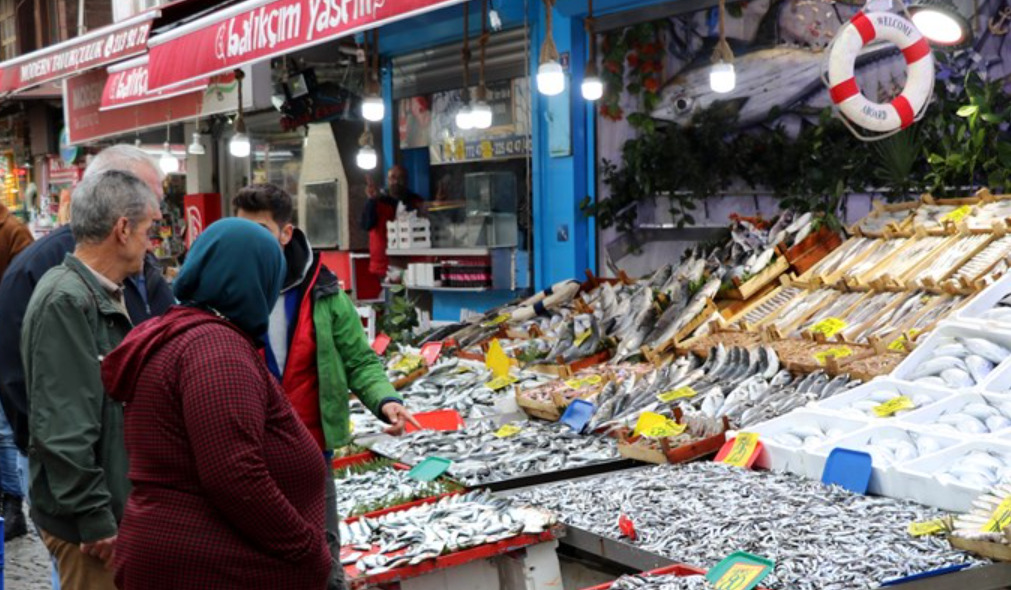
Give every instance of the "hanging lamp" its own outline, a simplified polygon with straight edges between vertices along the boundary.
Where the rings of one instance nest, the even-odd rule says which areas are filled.
[[[711,89],[717,93],[728,93],[736,87],[736,77],[733,63],[734,57],[732,50],[726,40],[725,29],[725,17],[726,13],[725,0],[719,0],[718,14],[719,39],[712,55],[713,64],[709,76]]]
[[[471,108],[471,121],[475,129],[489,129],[493,122],[493,111],[487,100],[487,93],[485,73],[486,47],[489,39],[488,24],[488,0],[482,0],[482,34],[479,42],[480,50],[479,84],[477,92],[477,99]]]
[[[593,0],[588,0],[588,15],[584,21],[584,25],[587,33],[587,42],[589,46],[589,53],[583,80],[581,87],[581,92],[584,99],[588,101],[595,101],[601,98],[603,94],[603,83],[598,74],[596,59],[596,53],[595,20],[593,17]]]
[[[551,96],[560,94],[565,89],[565,78],[563,69],[559,62],[559,55],[553,39],[552,28],[552,13],[555,0],[543,0],[545,7],[546,15],[545,22],[546,34],[540,50],[540,63],[536,77],[538,91],[545,95]]]
[[[170,111],[166,124],[166,138],[163,147],[163,151],[159,160],[159,167],[164,174],[173,174],[179,172],[179,161],[174,156],[171,151],[170,136],[170,127],[171,113]]]
[[[371,68],[369,64],[369,57],[367,53],[365,66],[366,78],[365,86],[367,94],[363,100],[361,107],[362,116],[368,121],[379,122],[385,118],[385,104],[380,94],[380,85],[378,80],[379,60],[378,37],[378,30],[374,29],[370,48],[371,58]]]
[[[907,9],[914,24],[929,41],[934,44],[952,48],[961,46],[971,39],[971,27],[967,18],[962,14],[951,0],[915,0],[908,5]]]
[[[373,144],[373,136],[366,121],[363,133],[359,139],[359,149],[356,155],[356,163],[358,167],[364,170],[372,170],[376,168],[378,164],[378,155]]]
[[[238,87],[238,110],[234,125],[234,134],[229,142],[229,151],[232,156],[239,158],[244,158],[249,156],[251,151],[251,143],[246,131],[243,113],[243,101],[242,82],[245,74],[240,68],[235,71],[235,77]]]

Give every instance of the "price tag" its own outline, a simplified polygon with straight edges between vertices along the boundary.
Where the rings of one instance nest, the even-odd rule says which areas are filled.
[[[675,400],[694,397],[698,393],[693,389],[688,386],[677,389],[656,395],[660,402],[669,403]]]
[[[852,355],[853,351],[849,347],[843,346],[823,351],[815,354],[814,358],[820,365],[824,365],[829,357],[840,358],[844,358]]]
[[[723,459],[723,463],[739,467],[746,467],[749,459],[757,447],[759,434],[744,432],[739,432],[736,436],[735,441],[730,451]]]
[[[464,138],[460,137],[456,137],[454,143],[454,156],[457,161],[463,161],[466,156],[466,148]]]
[[[372,344],[372,348],[376,353],[378,355],[382,356],[386,351],[388,347],[391,342],[391,338],[383,332],[377,335]]]
[[[908,527],[908,531],[910,535],[915,537],[935,535],[947,531],[946,527],[940,519],[934,519],[934,520],[919,522],[911,522]]]
[[[890,350],[898,352],[902,352],[906,350],[906,344],[908,341],[906,334],[903,334],[889,344],[887,348]],[[920,333],[921,330],[913,329],[908,332],[909,337],[913,337]]]
[[[586,330],[580,334],[575,338],[574,342],[574,346],[578,347],[582,345],[592,334],[592,330]]]
[[[518,378],[510,375],[507,375],[503,377],[497,377],[484,385],[486,387],[494,391],[502,389],[518,381]]]
[[[393,365],[393,369],[397,371],[409,374],[420,368],[424,363],[424,359],[420,356],[412,354],[409,354]]]
[[[947,221],[958,222],[962,220],[966,217],[971,213],[971,206],[967,205],[964,205],[960,207],[949,213],[942,218],[943,221]]]
[[[679,424],[671,420],[667,420],[662,424],[655,425],[642,432],[642,436],[652,438],[675,437],[685,432],[687,425],[683,424]]]
[[[765,565],[740,562],[734,564],[717,580],[713,586],[714,590],[745,590],[752,587],[757,584],[768,569]]]
[[[494,152],[493,147],[491,141],[487,140],[482,140],[480,146],[482,158],[486,159],[490,159],[494,156]]]
[[[427,365],[432,366],[437,360],[443,347],[443,342],[430,342],[423,345],[420,353]]]
[[[916,407],[913,401],[907,396],[899,396],[872,408],[874,413],[879,417],[887,417],[892,415],[901,410],[912,409]]]
[[[501,314],[489,321],[482,324],[482,327],[488,328],[491,327],[495,327],[509,321],[511,316],[508,314]]]
[[[813,333],[822,333],[826,338],[830,338],[843,330],[847,327],[847,323],[839,318],[830,317],[816,323],[810,330]]]
[[[564,382],[570,389],[578,390],[584,387],[599,385],[604,379],[599,375],[593,375],[579,379],[571,379]]]
[[[650,434],[649,436],[675,436],[680,433],[675,431],[680,427],[682,432],[684,428],[662,415],[652,412],[643,412],[640,416],[633,431],[633,436],[643,435],[656,432],[661,434]],[[672,434],[662,434],[667,431],[675,432]]]
[[[522,431],[521,427],[511,424],[506,424],[501,427],[495,432],[495,436],[499,438],[504,438],[516,435],[517,434]]]
[[[1008,497],[997,507],[987,522],[981,530],[984,532],[991,532],[998,533],[1002,531],[1011,524],[1011,497]]]
[[[508,374],[510,363],[508,357],[502,348],[498,339],[493,339],[489,347],[485,357],[485,365],[492,373],[493,377],[504,377]]]

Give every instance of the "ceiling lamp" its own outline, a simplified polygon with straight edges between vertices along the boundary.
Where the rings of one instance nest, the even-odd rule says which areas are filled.
[[[581,85],[581,93],[584,99],[588,101],[594,101],[598,100],[602,97],[604,88],[603,83],[598,74],[596,60],[596,52],[595,21],[593,17],[593,0],[588,0],[588,15],[584,21],[584,25],[587,33],[587,42],[589,46],[589,54],[584,75],[583,81]]]
[[[240,68],[235,71],[235,77],[238,87],[238,112],[234,124],[234,134],[229,142],[229,151],[232,156],[239,158],[244,158],[249,156],[251,152],[251,145],[250,140],[246,132],[243,113],[243,101],[242,82],[244,77],[244,73]]]
[[[201,135],[198,131],[192,133],[191,142],[187,149],[188,153],[196,156],[205,155],[206,151],[201,141]]]
[[[378,79],[378,61],[379,57],[378,44],[378,30],[373,30],[373,39],[371,47],[371,68],[369,64],[369,59],[367,55],[365,68],[366,80],[365,84],[366,94],[361,106],[362,117],[369,121],[376,122],[383,120],[385,116],[385,104],[380,94],[380,87]]]
[[[734,57],[732,50],[726,40],[725,29],[725,0],[719,0],[719,17],[718,21],[719,29],[719,40],[716,46],[712,57],[713,65],[710,71],[710,88],[717,93],[729,93],[736,87],[736,77],[733,63]]]
[[[356,163],[358,167],[364,170],[372,170],[376,168],[378,164],[378,155],[373,145],[373,136],[366,122],[364,130],[359,139],[359,149],[356,155]]]
[[[907,7],[914,24],[931,43],[948,47],[956,47],[961,45],[971,38],[971,27],[969,22],[957,8],[951,0],[916,0]]]
[[[170,136],[170,125],[166,122],[166,139],[163,145],[163,150],[159,160],[159,167],[164,174],[173,174],[179,171],[179,160],[171,153]],[[169,121],[171,118],[171,112],[169,112]]]
[[[540,52],[540,63],[536,77],[538,91],[545,95],[552,96],[560,94],[565,88],[565,77],[563,69],[559,62],[559,55],[553,39],[552,30],[552,11],[555,0],[543,0],[546,11],[546,17],[545,21],[546,33]]]

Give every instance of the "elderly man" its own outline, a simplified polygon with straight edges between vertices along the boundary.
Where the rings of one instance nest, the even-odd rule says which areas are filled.
[[[36,285],[46,272],[63,262],[65,255],[75,250],[75,240],[69,225],[61,227],[24,250],[9,266],[0,285],[0,361],[0,400],[13,433],[13,442],[21,453],[22,473],[22,484],[25,484],[26,471],[25,456],[28,451],[28,401],[21,358],[20,339],[25,312]],[[126,303],[131,321],[135,324],[165,312],[175,300],[154,257],[149,255],[146,260],[144,271],[124,282]],[[162,174],[154,161],[143,151],[131,145],[117,145],[105,149],[97,155],[87,168],[85,178],[110,170],[124,170],[140,178],[158,197],[162,197]],[[5,505],[5,519],[9,514],[15,516],[8,524],[16,523],[17,515],[21,514],[21,497],[13,497]]]
[[[76,189],[72,200],[71,227],[76,244],[75,251],[44,276],[33,293],[24,321],[21,347],[29,400],[31,511],[46,546],[56,560],[62,590],[115,589],[111,572],[104,566],[112,558],[118,525],[128,493],[127,458],[123,443],[123,406],[107,397],[101,379],[99,360],[119,344],[132,327],[124,297],[124,281],[142,271],[149,246],[149,230],[161,216],[158,198],[138,177],[126,172],[109,170],[86,177]]]

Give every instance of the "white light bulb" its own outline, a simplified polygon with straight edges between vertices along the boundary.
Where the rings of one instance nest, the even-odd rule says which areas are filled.
[[[385,106],[381,98],[377,96],[368,96],[362,101],[361,108],[362,115],[367,121],[377,122],[382,120],[385,115]]]
[[[493,112],[490,106],[486,102],[478,101],[471,107],[471,122],[475,129],[486,129],[490,128],[493,122]]]
[[[238,158],[249,157],[251,150],[251,144],[248,136],[243,133],[236,133],[231,139],[229,143],[229,150],[231,155]]]
[[[928,40],[940,44],[951,45],[961,42],[964,38],[965,34],[958,22],[949,15],[941,11],[925,8],[919,10],[912,15],[912,20],[914,24]]]
[[[583,98],[588,101],[596,101],[602,97],[604,89],[603,84],[600,78],[596,76],[584,78],[581,86],[581,90]]]
[[[375,169],[378,163],[378,157],[374,148],[370,146],[362,146],[357,153],[356,160],[358,167],[364,170],[370,170]]]
[[[563,70],[560,64],[556,61],[549,61],[539,66],[536,78],[538,91],[545,95],[551,96],[560,94],[565,89],[565,78]]]
[[[179,160],[173,156],[171,152],[171,147],[169,143],[165,141],[163,148],[163,152],[159,160],[159,166],[162,172],[166,174],[172,174],[178,172],[179,168]]]
[[[192,155],[203,155],[206,153],[204,147],[201,142],[201,138],[200,133],[194,132],[192,135],[192,139],[191,143],[188,147],[188,153]]]
[[[471,130],[474,126],[474,122],[471,107],[466,104],[456,113],[455,122],[457,127],[462,130]]]
[[[735,89],[736,81],[734,66],[730,63],[720,62],[713,65],[710,71],[710,86],[713,91],[719,93],[727,93]]]

